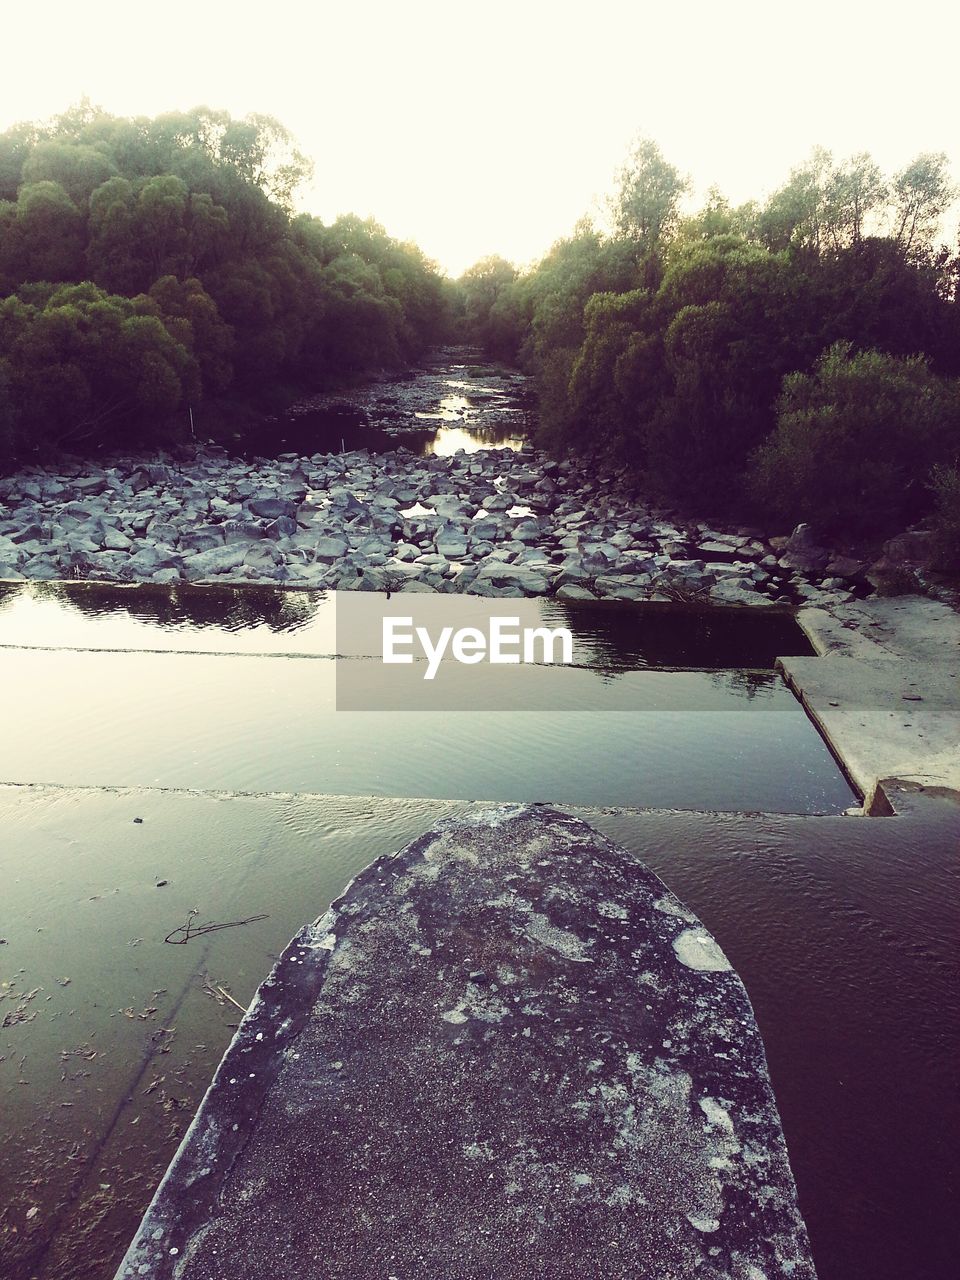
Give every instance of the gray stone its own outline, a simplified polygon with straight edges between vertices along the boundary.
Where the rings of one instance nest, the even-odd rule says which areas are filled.
[[[33,543],[43,539],[46,535],[42,526],[35,522],[31,521],[12,533],[8,535],[9,541],[15,544]]]
[[[315,545],[315,559],[330,562],[338,560],[347,554],[348,544],[344,540],[329,536],[319,537]]]
[[[477,581],[489,580],[493,585],[518,589],[522,593],[537,595],[546,593],[548,586],[547,578],[541,573],[522,565],[510,565],[487,559],[479,568]]]
[[[439,530],[434,541],[438,552],[447,558],[455,559],[466,555],[468,548],[468,539],[458,530],[447,528]]]
[[[225,540],[223,526],[210,525],[188,530],[182,533],[180,537],[180,546],[183,551],[205,551],[217,546],[223,545]]]
[[[280,516],[266,525],[265,534],[269,539],[280,540],[290,538],[297,534],[299,528],[297,520],[288,516]]]
[[[862,575],[867,567],[866,562],[848,556],[835,556],[826,563],[826,572],[839,578],[850,578]]]
[[[104,535],[103,544],[103,549],[111,551],[125,551],[130,549],[133,545],[131,539],[117,529],[107,529]]]
[[[76,479],[72,483],[72,488],[74,493],[83,497],[97,496],[104,493],[107,487],[107,482],[104,476],[90,476]]]
[[[237,568],[246,563],[248,546],[239,545],[215,547],[195,554],[184,560],[183,565],[184,573],[192,579],[225,573]]]
[[[275,520],[283,515],[295,519],[298,511],[298,504],[288,499],[274,497],[251,500],[248,505],[252,514],[268,520]]]

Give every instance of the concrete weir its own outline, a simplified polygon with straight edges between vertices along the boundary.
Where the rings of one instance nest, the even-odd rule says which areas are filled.
[[[295,937],[256,996],[117,1274],[118,1279],[355,1280],[629,1277],[633,1280],[808,1280],[815,1275],[759,1034],[745,990],[714,939],[645,866],[580,820],[542,806],[497,806],[442,822],[401,851],[371,863],[321,919]]]

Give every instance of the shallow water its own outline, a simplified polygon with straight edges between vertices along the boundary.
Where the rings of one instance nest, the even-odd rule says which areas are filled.
[[[649,624],[643,609],[585,611],[578,667],[448,668],[444,680],[508,680],[510,711],[337,711],[336,598],[297,593],[187,592],[34,587],[9,591],[0,609],[0,669],[5,684],[5,732],[0,738],[0,781],[93,786],[119,785],[254,792],[287,791],[364,795],[805,812],[840,812],[855,800],[826,747],[792,695],[772,671],[742,670],[655,670],[672,632],[678,638],[676,658],[721,657],[750,633],[749,619],[659,611]],[[758,664],[778,642],[803,652],[804,640],[791,620],[757,617],[758,643],[741,645],[741,657]],[[533,621],[575,620],[577,612],[549,601],[510,601],[511,612]],[[386,671],[367,649],[348,659],[372,688]],[[481,684],[472,706],[498,705]]]
[[[152,590],[30,584],[0,593],[0,669],[4,690],[0,765],[0,1089],[5,1141],[0,1149],[0,1272],[6,1280],[107,1280],[202,1094],[241,1014],[226,993],[245,1006],[282,946],[374,857],[399,847],[470,799],[551,799],[573,807],[648,863],[711,927],[746,983],[762,1029],[821,1280],[940,1280],[955,1260],[956,1093],[953,1084],[960,1016],[953,964],[958,939],[957,810],[932,801],[897,819],[839,817],[853,797],[827,750],[771,667],[775,654],[807,650],[789,618],[625,609],[573,611],[582,668],[520,672],[532,710],[489,713],[334,713],[335,600],[309,593],[196,589]],[[264,917],[173,945],[163,940],[186,921],[226,923]],[[514,600],[510,612],[558,626],[558,602]]]
[[[0,1150],[0,1271],[6,1280],[103,1280],[111,1274],[241,1015],[220,991],[246,1004],[289,936],[323,909],[374,856],[394,850],[461,805],[449,802],[309,796],[221,796],[152,790],[0,787],[3,996],[0,1011],[22,1008],[33,1018],[0,1030],[0,1092],[5,1140]],[[639,854],[710,926],[745,981],[761,1028],[821,1280],[938,1280],[951,1273],[956,1247],[957,1100],[954,1084],[960,1025],[955,965],[960,907],[956,852],[960,821],[947,802],[930,802],[917,812],[893,819],[580,810],[583,817]],[[162,940],[196,910],[198,923],[265,918],[170,946]]]

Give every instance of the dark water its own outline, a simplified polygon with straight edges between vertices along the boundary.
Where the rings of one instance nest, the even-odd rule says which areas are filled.
[[[449,715],[345,714],[332,710],[336,600],[313,593],[192,588],[126,589],[36,583],[0,593],[0,939],[0,1113],[0,1275],[5,1280],[108,1280],[241,1015],[223,992],[246,1004],[285,942],[375,856],[399,847],[471,798],[550,799],[572,806],[651,865],[712,929],[746,982],[762,1029],[821,1280],[941,1280],[956,1263],[957,1062],[960,1052],[958,810],[932,799],[890,820],[840,816],[853,799],[826,748],[770,667],[775,655],[808,651],[790,617],[622,608],[572,610],[552,601],[509,601],[526,623],[566,621],[576,632],[581,668],[525,671],[533,711]],[[199,922],[260,919],[174,946],[163,940],[196,909]]]

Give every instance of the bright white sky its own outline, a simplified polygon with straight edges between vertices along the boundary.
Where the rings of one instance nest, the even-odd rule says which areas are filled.
[[[494,251],[521,264],[537,258],[604,194],[637,131],[655,138],[670,161],[693,178],[700,194],[715,182],[735,202],[773,191],[818,142],[840,157],[866,149],[888,173],[925,150],[946,151],[960,180],[960,139],[953,58],[960,43],[960,6],[917,0],[908,5],[812,0],[789,6],[774,0],[666,5],[645,0],[487,0],[469,5],[455,0],[318,0],[302,4],[281,0],[168,0],[150,5],[129,0],[49,0],[35,6],[5,4],[2,19],[3,73],[0,79],[0,130],[19,120],[48,118],[85,95],[115,114],[152,114],[204,104],[240,115],[256,110],[277,116],[316,163],[316,179],[300,203],[326,220],[346,211],[375,216],[393,236],[414,240],[452,275]]]

